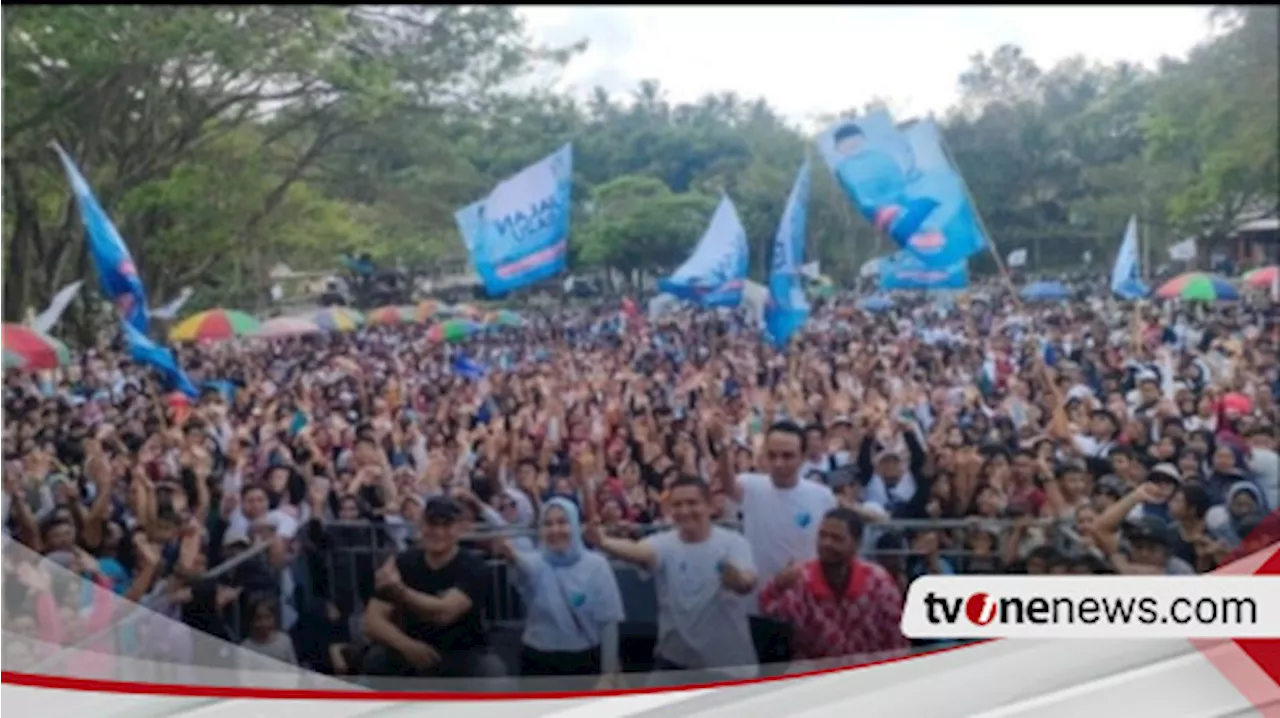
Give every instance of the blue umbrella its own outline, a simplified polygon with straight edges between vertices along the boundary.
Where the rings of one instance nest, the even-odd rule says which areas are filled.
[[[1060,282],[1048,281],[1043,281],[1030,284],[1021,291],[1021,298],[1031,301],[1056,301],[1068,299],[1071,295],[1070,290]]]
[[[858,307],[864,310],[874,312],[885,311],[893,307],[894,303],[891,298],[881,295],[875,295],[864,298],[858,302]]]

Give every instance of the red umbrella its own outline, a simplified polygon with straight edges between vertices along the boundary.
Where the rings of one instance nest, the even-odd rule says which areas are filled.
[[[25,326],[17,324],[5,323],[3,327],[3,368],[17,368],[29,370],[53,369],[59,366],[70,364],[71,356],[65,344],[47,335]]]
[[[1243,280],[1246,285],[1260,289],[1269,289],[1277,279],[1277,274],[1280,273],[1280,266],[1272,266],[1264,267],[1245,273]]]

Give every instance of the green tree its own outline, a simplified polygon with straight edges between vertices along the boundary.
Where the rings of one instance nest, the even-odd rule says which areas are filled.
[[[1147,141],[1146,158],[1153,170],[1173,179],[1177,185],[1164,206],[1172,223],[1186,233],[1196,233],[1211,247],[1227,237],[1240,223],[1262,212],[1276,212],[1280,204],[1280,165],[1277,154],[1277,139],[1280,135],[1276,91],[1280,83],[1277,26],[1280,20],[1276,6],[1224,6],[1215,13],[1226,32],[1195,49],[1185,62],[1167,62],[1156,82],[1150,112],[1143,124]]]

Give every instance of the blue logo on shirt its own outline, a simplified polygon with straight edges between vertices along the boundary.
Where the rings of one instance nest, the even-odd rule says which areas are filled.
[[[577,592],[570,594],[570,600],[572,607],[579,608],[585,604],[586,598],[585,594]]]
[[[805,528],[810,525],[812,518],[808,512],[802,512],[796,515],[796,523],[801,528]]]

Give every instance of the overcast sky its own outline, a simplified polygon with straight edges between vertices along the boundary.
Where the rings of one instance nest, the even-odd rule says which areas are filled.
[[[558,44],[585,38],[591,43],[587,52],[573,61],[561,80],[567,89],[585,91],[598,84],[615,93],[628,93],[640,79],[658,79],[672,101],[693,100],[708,92],[732,90],[746,97],[762,96],[792,119],[807,124],[816,116],[858,106],[878,96],[891,100],[895,111],[911,115],[943,111],[956,101],[957,79],[973,53],[991,51],[1003,43],[1017,43],[1042,67],[1078,53],[1102,61],[1130,60],[1150,65],[1163,55],[1181,56],[1209,34],[1208,8],[1190,6],[1152,7],[750,7],[520,6],[535,39]]]

